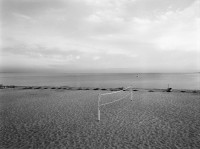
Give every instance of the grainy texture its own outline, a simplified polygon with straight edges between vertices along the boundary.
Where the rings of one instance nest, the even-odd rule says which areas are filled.
[[[90,90],[86,91],[82,90],[77,91],[61,90],[52,90],[48,89],[44,90],[21,90],[5,89],[0,92],[0,141],[0,148],[182,148],[200,148],[200,98],[199,94],[172,92],[154,92],[142,91],[134,92],[134,100],[130,102],[130,97],[110,105],[101,107],[101,122],[97,121],[97,97],[99,92],[109,92],[100,90],[94,91]]]

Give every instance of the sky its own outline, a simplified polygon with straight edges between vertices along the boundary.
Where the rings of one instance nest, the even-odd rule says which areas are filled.
[[[0,68],[0,72],[27,72],[31,71],[76,72],[160,72],[200,72],[200,4],[200,0],[0,0]]]

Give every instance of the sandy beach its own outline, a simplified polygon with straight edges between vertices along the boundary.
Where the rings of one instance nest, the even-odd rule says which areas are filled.
[[[165,89],[134,89],[133,94],[133,101],[130,100],[130,96],[112,104],[100,107],[101,115],[101,120],[97,121],[97,109],[98,93],[105,93],[122,89],[120,88],[95,88],[83,87],[77,88],[69,87],[31,86],[10,86],[0,90],[0,121],[1,135],[0,148],[200,148],[200,97],[199,90],[173,90],[167,93]],[[115,99],[119,95],[107,97]],[[124,95],[130,93],[127,91],[123,91]]]
[[[200,0],[107,0],[0,0],[1,7],[0,42],[0,149],[200,149],[200,51],[199,38],[200,34],[199,21]]]

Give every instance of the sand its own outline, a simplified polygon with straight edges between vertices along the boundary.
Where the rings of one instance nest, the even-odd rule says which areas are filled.
[[[101,106],[101,120],[97,122],[97,109],[98,93],[110,92],[110,88],[105,90],[86,88],[74,88],[54,87],[34,87],[30,88],[26,87],[17,87],[13,88],[0,89],[0,125],[1,135],[0,148],[200,148],[200,100],[199,91],[179,90],[174,90],[171,92],[163,92],[166,90],[152,89],[136,89],[133,93],[133,101],[130,100],[130,96],[118,102],[105,106]],[[104,100],[114,99],[124,94],[129,94],[125,91],[121,94],[112,96]]]

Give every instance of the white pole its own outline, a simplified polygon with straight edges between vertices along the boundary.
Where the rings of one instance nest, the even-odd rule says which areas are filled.
[[[131,102],[133,99],[133,90],[131,86]]]
[[[100,121],[100,103],[99,105],[100,101],[101,95],[100,93],[98,96],[98,121]]]

